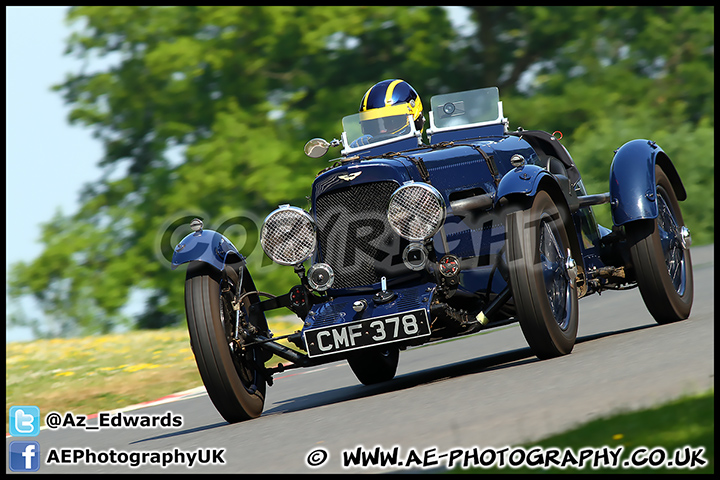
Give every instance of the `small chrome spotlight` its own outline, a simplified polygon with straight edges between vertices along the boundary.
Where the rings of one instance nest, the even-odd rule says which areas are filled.
[[[319,263],[312,265],[308,271],[307,276],[309,284],[315,291],[324,291],[330,288],[334,282],[334,273],[332,268],[330,265],[323,263]]]
[[[422,244],[418,243],[411,243],[403,250],[403,262],[408,269],[415,271],[420,271],[425,267],[428,257],[428,252]]]

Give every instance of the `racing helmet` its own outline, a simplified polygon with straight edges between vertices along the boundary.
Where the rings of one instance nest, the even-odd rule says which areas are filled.
[[[414,88],[405,81],[398,79],[390,79],[379,82],[369,89],[363,97],[359,108],[361,125],[363,134],[375,137],[380,136],[393,136],[405,134],[410,131],[409,120],[410,115],[415,123],[415,127],[418,132],[422,131],[425,119],[422,114],[422,102]]]

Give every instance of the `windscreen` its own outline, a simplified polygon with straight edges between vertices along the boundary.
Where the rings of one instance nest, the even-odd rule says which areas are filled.
[[[370,120],[361,121],[360,114],[353,114],[342,119],[343,130],[345,134],[347,142],[346,146],[352,149],[389,140],[390,141],[413,137],[415,132],[412,124],[410,115],[396,115],[392,116],[375,118]]]
[[[433,114],[433,128],[445,128],[497,121],[501,121],[498,104],[499,100],[499,92],[497,87],[486,88],[435,96],[431,98],[431,107]]]

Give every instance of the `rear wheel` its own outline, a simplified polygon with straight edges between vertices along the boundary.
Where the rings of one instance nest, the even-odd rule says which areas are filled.
[[[625,228],[636,278],[644,303],[657,323],[663,324],[683,320],[689,316],[693,301],[694,287],[690,253],[688,249],[690,240],[689,233],[684,227],[684,223],[678,202],[669,180],[660,167],[656,166],[656,174],[658,215],[656,219],[635,221],[627,224]]]
[[[541,190],[532,200],[530,208],[507,214],[506,238],[509,278],[516,310],[516,315],[527,342],[535,355],[541,359],[554,357],[570,353],[574,347],[578,326],[578,297],[575,279],[577,271],[570,253],[570,245],[563,217],[556,204],[547,192]]]
[[[219,413],[230,423],[246,420],[260,416],[263,410],[266,388],[266,383],[259,371],[261,367],[261,352],[252,347],[242,349],[235,339],[238,316],[243,314],[247,318],[248,301],[237,310],[233,309],[232,302],[240,288],[236,275],[224,275],[203,262],[194,262],[189,265],[185,286],[185,304],[191,345],[200,374],[209,396]]]
[[[361,350],[350,355],[347,360],[353,372],[359,381],[365,385],[369,385],[391,380],[394,378],[399,360],[399,349],[395,347],[378,347],[365,350]]]

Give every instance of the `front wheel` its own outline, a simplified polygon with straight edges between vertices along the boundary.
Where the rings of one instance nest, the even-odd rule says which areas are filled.
[[[541,359],[556,357],[570,353],[574,346],[578,328],[578,296],[575,280],[577,271],[570,253],[570,245],[562,213],[547,192],[541,190],[532,200],[529,208],[509,213],[506,222],[506,242],[510,284],[516,309],[516,315],[525,338],[534,354]]]
[[[232,302],[240,286],[235,275],[235,283],[230,275],[224,275],[203,262],[193,262],[188,267],[185,289],[185,304],[191,345],[201,377],[211,400],[218,411],[227,422],[233,423],[258,417],[262,413],[265,397],[266,383],[259,372],[261,359],[259,350],[251,347],[243,349],[237,342],[235,333],[237,316],[245,314],[248,304],[241,305],[239,310],[233,310]]]
[[[660,167],[656,166],[656,198],[658,210],[657,218],[650,220],[641,220],[629,223],[625,227],[637,283],[646,306],[658,324],[663,324],[683,320],[689,316],[693,301],[693,277],[689,246],[690,240],[688,231],[685,227],[679,205],[669,180]]]

